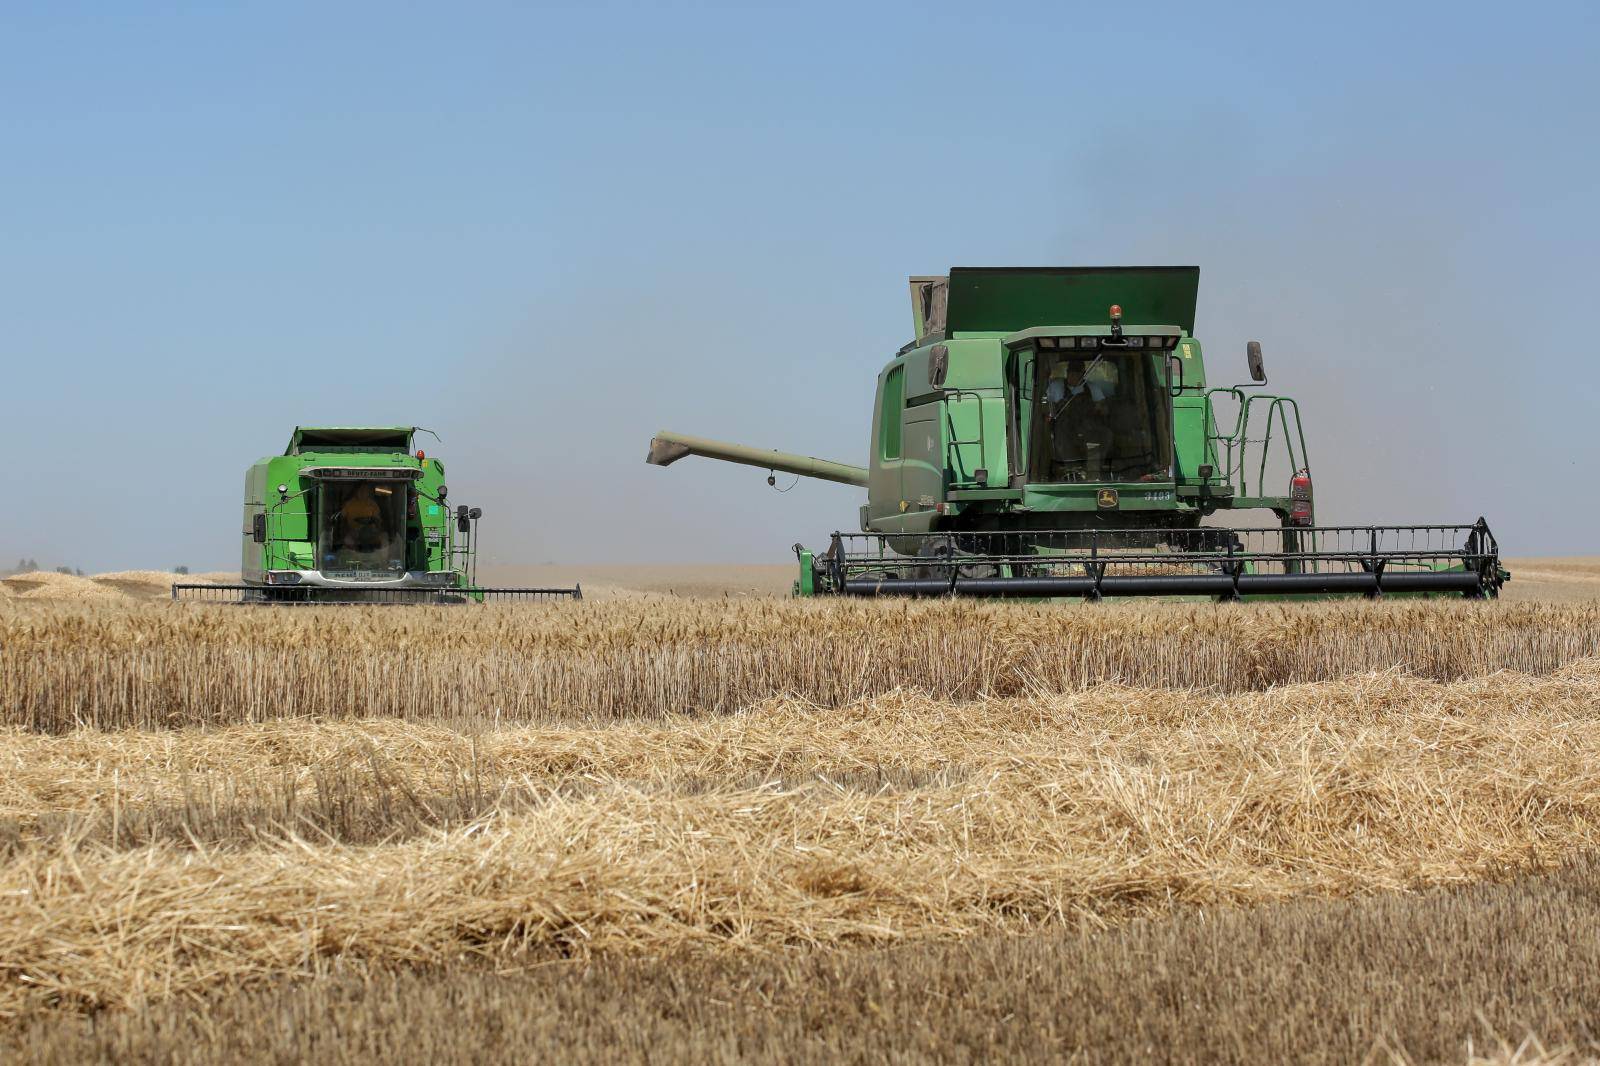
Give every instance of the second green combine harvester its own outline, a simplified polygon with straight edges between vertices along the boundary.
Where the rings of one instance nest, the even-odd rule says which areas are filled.
[[[284,452],[257,460],[245,474],[240,585],[174,584],[173,599],[194,601],[295,604],[451,604],[581,597],[580,588],[483,587],[476,584],[476,534],[481,509],[451,503],[443,462],[413,447],[417,426],[318,427],[297,426]]]
[[[1194,327],[1199,271],[1194,267],[955,268],[946,276],[910,278],[915,335],[878,374],[868,466],[863,467],[666,432],[652,439],[647,461],[664,466],[690,454],[866,487],[860,533],[835,533],[825,553],[800,548],[797,593],[862,595],[1105,596],[1214,596],[1218,598],[1404,594],[1496,595],[1507,576],[1488,525],[1319,526],[1314,523],[1312,478],[1295,400],[1259,390],[1267,381],[1259,344],[1248,344],[1250,385],[1211,385]],[[1273,516],[1269,528],[1229,528],[1201,524],[1207,517],[1247,510]]]

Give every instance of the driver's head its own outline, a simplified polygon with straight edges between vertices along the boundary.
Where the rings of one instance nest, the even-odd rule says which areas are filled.
[[[1084,375],[1084,363],[1080,360],[1070,360],[1061,362],[1055,365],[1050,374],[1050,380],[1055,381],[1063,381],[1075,387],[1082,382]]]

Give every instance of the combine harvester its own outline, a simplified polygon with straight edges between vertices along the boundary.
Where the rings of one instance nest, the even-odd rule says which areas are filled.
[[[647,461],[661,467],[693,454],[768,469],[838,482],[867,488],[860,533],[837,533],[821,555],[796,545],[800,568],[795,594],[1030,597],[1185,596],[1223,599],[1438,593],[1492,598],[1508,578],[1488,525],[1319,526],[1314,523],[1312,478],[1295,400],[1257,390],[1268,382],[1258,342],[1247,345],[1251,384],[1212,386],[1193,330],[1199,275],[1197,267],[1068,268],[955,268],[946,276],[910,278],[915,335],[879,372],[867,468],[662,431],[652,440]],[[1274,517],[1267,529],[1203,526],[1202,519],[1247,510]]]
[[[293,604],[436,604],[581,597],[581,588],[485,588],[475,584],[476,534],[481,509],[458,504],[452,513],[442,462],[412,447],[418,427],[297,427],[284,454],[260,459],[246,472],[241,585],[174,584],[173,599],[186,601]]]

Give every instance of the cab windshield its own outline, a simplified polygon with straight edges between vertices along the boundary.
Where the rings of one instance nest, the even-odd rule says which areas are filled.
[[[1037,352],[1031,370],[1032,411],[1029,460],[1030,480],[1038,482],[1118,482],[1168,480],[1172,477],[1169,396],[1161,370],[1165,354],[1151,350],[1103,351]]]
[[[326,574],[374,578],[399,577],[405,573],[406,517],[406,495],[409,487],[403,483],[337,479],[323,481],[319,489],[318,524],[319,569]]]

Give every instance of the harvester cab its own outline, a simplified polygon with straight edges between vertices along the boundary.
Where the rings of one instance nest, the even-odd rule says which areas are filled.
[[[196,601],[314,604],[335,603],[462,603],[504,599],[581,598],[580,588],[492,588],[476,585],[476,540],[481,508],[456,505],[452,512],[443,462],[413,445],[420,427],[297,427],[283,453],[258,460],[246,473],[242,534],[241,585],[176,584],[173,599]]]
[[[653,439],[646,461],[664,466],[690,454],[865,486],[860,533],[837,533],[823,554],[801,549],[797,592],[869,595],[1213,595],[1219,597],[1449,592],[1493,596],[1506,578],[1486,523],[1428,526],[1342,527],[1315,525],[1311,468],[1297,403],[1269,392],[1260,344],[1247,344],[1248,385],[1211,385],[1194,327],[1199,275],[1197,267],[954,268],[946,275],[910,278],[914,335],[878,373],[867,466],[861,467],[665,432]],[[1270,525],[1233,528],[1214,519],[1240,510],[1270,515]]]

